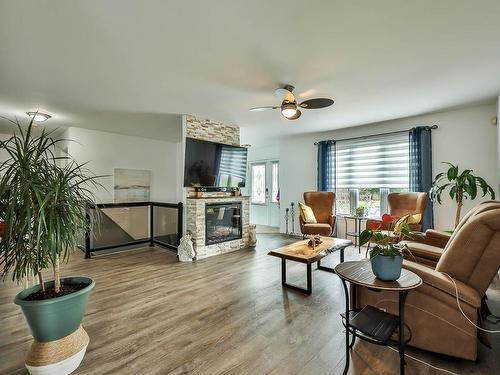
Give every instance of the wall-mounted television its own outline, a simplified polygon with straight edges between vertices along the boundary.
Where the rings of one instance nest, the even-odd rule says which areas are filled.
[[[245,187],[247,166],[247,149],[245,148],[190,138],[186,138],[185,156],[184,187]]]

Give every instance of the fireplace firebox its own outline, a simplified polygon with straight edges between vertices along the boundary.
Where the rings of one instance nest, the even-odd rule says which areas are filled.
[[[242,218],[241,214],[242,210],[242,206],[241,202],[226,202],[222,203],[207,203],[205,206],[205,245],[209,245],[233,240],[242,238]]]

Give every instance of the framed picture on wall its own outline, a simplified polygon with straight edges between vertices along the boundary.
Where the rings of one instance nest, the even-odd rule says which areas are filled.
[[[133,202],[150,201],[151,170],[146,170],[128,169],[114,168],[114,202]]]

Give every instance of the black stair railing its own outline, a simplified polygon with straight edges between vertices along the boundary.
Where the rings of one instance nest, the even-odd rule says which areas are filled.
[[[183,219],[183,203],[145,202],[129,202],[127,203],[102,203],[96,205],[100,212],[100,218],[94,229],[85,233],[84,244],[80,248],[85,251],[85,258],[91,258],[92,254],[100,251],[146,244],[152,246],[157,245],[171,250],[176,251],[182,237]],[[96,208],[88,208],[87,217],[90,222],[91,210]]]

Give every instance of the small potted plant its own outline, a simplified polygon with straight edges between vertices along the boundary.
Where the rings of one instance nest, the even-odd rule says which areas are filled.
[[[407,224],[403,224],[396,241],[393,235],[380,231],[381,222],[373,222],[369,223],[369,228],[360,233],[360,244],[363,245],[371,241],[377,243],[370,249],[369,254],[372,270],[376,277],[385,281],[395,281],[400,277],[402,268],[403,256],[403,250],[408,248],[405,244],[401,245],[396,242],[406,237],[411,239],[411,233]]]
[[[33,119],[25,131],[17,121],[18,131],[10,139],[0,142],[0,150],[7,152],[8,158],[0,167],[0,216],[5,222],[3,235],[0,244],[0,268],[4,279],[9,278],[19,283],[24,282],[27,288],[17,294],[14,302],[21,307],[35,341],[31,347],[25,364],[31,374],[69,374],[77,368],[82,360],[89,342],[89,337],[81,325],[89,295],[95,284],[91,278],[82,276],[61,278],[60,263],[69,260],[70,255],[94,221],[86,209],[91,205],[97,211],[91,189],[99,186],[94,175],[69,157],[57,157],[55,147],[60,140],[56,140],[43,130],[40,135],[33,134]],[[43,270],[52,268],[53,281],[45,281],[46,274]],[[36,285],[28,287],[31,279]]]

